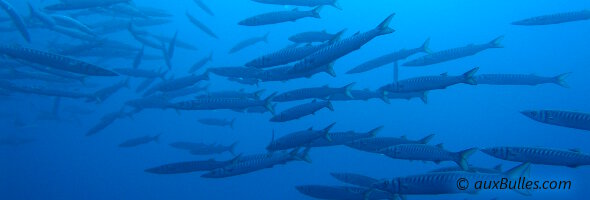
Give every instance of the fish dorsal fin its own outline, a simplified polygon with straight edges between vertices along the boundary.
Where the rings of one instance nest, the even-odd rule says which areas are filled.
[[[360,34],[360,31],[356,32],[353,36],[356,36]]]
[[[570,151],[578,153],[581,153],[581,150],[578,148],[573,148],[568,150],[570,150]]]
[[[311,131],[313,130],[313,127],[310,127],[306,130]]]
[[[445,73],[440,74],[441,76],[446,77],[448,76],[448,72],[443,72]]]
[[[444,143],[439,143],[441,144],[438,144],[435,146],[441,149],[444,149],[443,144]]]

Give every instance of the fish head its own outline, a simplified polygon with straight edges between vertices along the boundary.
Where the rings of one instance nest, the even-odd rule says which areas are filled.
[[[399,181],[395,179],[388,179],[384,180],[380,180],[372,184],[371,187],[372,189],[376,189],[389,192],[394,194],[399,193],[400,187]]]
[[[493,147],[491,148],[487,148],[481,149],[482,152],[491,156],[499,158],[506,158],[507,153],[508,155],[508,150],[507,148],[497,147]]]
[[[524,110],[526,111],[521,111],[521,115],[522,114],[530,118],[538,121],[541,120],[541,116],[539,111],[529,110]]]

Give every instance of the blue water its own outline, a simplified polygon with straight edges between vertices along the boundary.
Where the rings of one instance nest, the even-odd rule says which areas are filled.
[[[522,86],[459,85],[429,93],[429,103],[425,104],[418,99],[393,101],[389,105],[375,99],[370,101],[334,102],[335,112],[323,110],[312,116],[280,124],[268,122],[270,114],[248,114],[231,111],[183,111],[179,114],[171,110],[145,110],[134,117],[118,120],[95,136],[85,137],[86,131],[97,123],[104,114],[117,111],[125,101],[140,96],[133,91],[141,79],[132,79],[132,89],[123,89],[102,104],[86,103],[82,100],[62,99],[62,107],[76,106],[94,110],[93,114],[78,116],[72,121],[40,121],[35,119],[40,110],[49,111],[54,98],[32,95],[15,94],[1,99],[2,120],[0,136],[16,135],[37,139],[31,143],[18,146],[0,146],[0,199],[311,199],[296,191],[294,186],[307,184],[343,185],[330,176],[329,172],[353,172],[379,178],[390,178],[423,173],[436,168],[456,165],[448,162],[438,164],[395,160],[379,155],[358,151],[342,146],[312,149],[310,153],[313,163],[294,162],[247,174],[223,179],[202,179],[198,173],[171,175],[156,175],[143,172],[147,168],[171,162],[216,158],[221,160],[230,159],[232,155],[194,156],[168,146],[170,142],[185,141],[229,144],[239,141],[236,151],[246,154],[263,153],[275,130],[278,136],[312,127],[320,129],[336,121],[335,131],[366,131],[381,125],[385,126],[378,136],[406,136],[411,139],[418,139],[430,134],[437,134],[431,144],[444,143],[446,150],[457,151],[473,147],[508,146],[535,146],[565,149],[580,148],[582,152],[590,152],[590,134],[585,131],[541,124],[523,116],[518,111],[529,109],[552,109],[590,112],[589,80],[590,72],[590,20],[547,26],[526,27],[509,25],[512,21],[544,14],[590,9],[590,0],[557,1],[539,0],[504,1],[474,1],[464,0],[430,1],[425,0],[403,1],[379,0],[366,1],[340,0],[342,11],[327,6],[321,13],[322,19],[304,19],[296,22],[257,27],[238,26],[237,21],[261,13],[295,8],[291,6],[277,6],[260,4],[246,0],[224,1],[203,0],[216,13],[215,17],[207,15],[191,1],[134,0],[136,5],[160,8],[174,14],[173,23],[149,28],[150,32],[171,36],[178,30],[180,39],[196,45],[200,50],[193,51],[177,48],[171,74],[183,77],[193,63],[214,51],[213,62],[207,66],[238,66],[266,52],[271,52],[292,43],[286,38],[301,31],[324,30],[335,32],[347,27],[345,37],[372,29],[391,13],[397,13],[392,23],[395,33],[376,38],[360,49],[335,62],[336,79],[321,73],[310,79],[299,79],[286,82],[261,83],[259,87],[240,85],[213,74],[210,81],[201,85],[211,84],[210,90],[266,89],[265,96],[273,92],[325,85],[340,86],[357,81],[356,89],[370,88],[375,89],[392,81],[392,65],[350,76],[344,73],[353,67],[377,56],[405,48],[416,48],[429,36],[434,51],[476,43],[484,43],[500,35],[505,35],[504,48],[487,50],[474,56],[421,68],[400,68],[400,79],[441,73],[460,74],[476,66],[481,68],[479,73],[515,73],[551,76],[566,72],[573,73],[566,79],[571,88],[563,88],[556,85]],[[540,179],[572,180],[572,189],[565,191],[534,191],[531,199],[583,199],[589,195],[590,168],[582,166],[578,168],[532,165],[531,176]],[[408,199],[527,199],[513,191],[490,192],[485,191],[476,195],[462,194],[431,196],[409,196]],[[44,49],[58,34],[32,28],[33,43],[28,44],[15,32],[2,32],[2,43],[16,43]],[[118,148],[118,144],[128,139],[163,132],[162,141],[128,149]],[[263,35],[270,31],[269,44],[261,43],[232,55],[226,54],[234,44],[247,38]],[[502,163],[505,170],[519,163],[499,160],[478,152],[469,160],[470,164],[487,167]],[[196,120],[204,117],[237,118],[235,129],[200,125]],[[209,26],[221,39],[212,39],[190,24],[184,14],[186,10]],[[131,67],[131,59],[83,59],[111,67]],[[140,47],[138,43],[125,31],[107,37]],[[90,78],[88,82],[102,86],[114,84],[123,78]],[[23,0],[6,0],[25,16],[28,12]],[[165,64],[160,60],[143,62],[141,68],[157,69]],[[279,103],[277,110],[283,110],[298,103]],[[31,1],[34,5],[43,6],[57,1]],[[77,44],[77,40],[62,37],[58,42]],[[159,51],[147,48],[146,54],[160,55]],[[93,91],[98,88],[77,87],[82,91]],[[24,123],[16,127],[15,119]]]

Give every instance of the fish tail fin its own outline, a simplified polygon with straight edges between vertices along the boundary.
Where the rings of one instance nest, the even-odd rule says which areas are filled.
[[[428,102],[428,91],[424,91],[421,97],[420,98],[424,103],[425,104],[429,103]]]
[[[384,126],[382,125],[380,126],[379,126],[367,132],[368,135],[372,137],[375,137],[378,133],[379,132],[383,129]]]
[[[471,85],[475,85],[477,84],[476,79],[473,78],[474,74],[479,70],[479,66],[468,71],[463,74],[464,80],[464,82]]]
[[[230,122],[230,128],[233,129],[234,129],[234,125],[236,120],[235,116]]]
[[[326,101],[327,103],[326,107],[330,110],[333,111],[334,111],[334,109],[333,105],[330,101]]]
[[[565,73],[558,75],[554,77],[555,81],[555,85],[556,84],[562,87],[566,88],[570,88],[570,87],[565,80],[571,73]]]
[[[323,71],[325,72],[331,76],[334,77],[336,77],[336,74],[333,67],[333,65],[335,64],[331,63],[327,65],[325,70]]]
[[[388,91],[384,90],[383,90],[379,92],[379,96],[383,102],[384,101],[386,104],[390,104],[390,100],[388,96],[386,95],[388,95]]]
[[[510,169],[503,173],[504,176],[508,177],[509,180],[516,180],[521,178],[525,178],[529,177],[530,169],[530,164],[531,163],[527,162],[519,165],[515,167]],[[525,189],[515,189],[514,191],[522,195],[526,196],[530,196],[531,194],[529,190]]]
[[[312,163],[312,161],[309,156],[309,152],[311,148],[312,147],[307,147],[300,153],[302,154],[297,154],[298,159],[302,160],[308,163]]]
[[[478,151],[478,148],[471,148],[459,152],[457,153],[458,157],[456,162],[463,170],[467,171],[469,168],[467,161],[468,158],[474,153]]]
[[[423,52],[429,54],[433,53],[432,52],[430,48],[429,49],[430,41],[432,39],[428,38],[427,38],[422,45],[420,49],[422,49]]]
[[[324,138],[329,141],[332,141],[331,136],[330,138],[329,132],[333,127],[336,123],[335,122],[329,125],[321,131],[325,133]]]
[[[277,94],[277,92],[276,92],[272,94],[265,99],[264,100],[264,107],[270,112],[274,115],[275,113],[274,107],[272,106],[272,102],[275,97]]]
[[[435,134],[430,134],[419,140],[417,141],[421,144],[426,144],[428,143],[434,138]]]
[[[262,89],[260,90],[259,90],[255,92],[254,91],[254,96],[259,99],[261,96],[263,92],[264,94],[265,90],[266,89]]]
[[[389,27],[389,25],[391,22],[391,21],[395,15],[395,13],[393,13],[390,15],[375,28],[381,31],[379,32],[382,34],[386,34],[393,33],[395,30]]]
[[[235,147],[237,146],[238,142],[235,142],[231,144],[228,151],[233,155],[236,156],[235,151]]]
[[[354,86],[356,83],[357,82],[353,82],[347,85],[342,88],[345,95],[350,98],[353,98],[353,95],[352,97],[351,90],[353,86],[354,88]]]
[[[315,18],[321,18],[320,13],[323,8],[323,6],[319,6],[315,8],[310,12],[312,12],[312,16]]]
[[[332,39],[329,40],[329,44],[332,44],[338,41],[342,38],[342,36],[347,29],[346,28],[342,30],[335,34],[333,38],[332,36]]]
[[[343,10],[338,1],[339,0],[334,0],[330,5],[335,8],[339,10]]]
[[[501,44],[501,42],[504,38],[503,34],[502,36],[500,36],[496,38],[489,42],[489,44],[491,47],[492,48],[501,48],[505,47]]]

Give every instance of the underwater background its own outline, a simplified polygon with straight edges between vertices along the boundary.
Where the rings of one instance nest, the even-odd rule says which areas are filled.
[[[583,152],[590,152],[590,135],[588,131],[547,125],[532,120],[519,113],[524,110],[548,109],[590,112],[590,66],[590,20],[544,26],[513,26],[510,22],[538,15],[590,9],[590,2],[585,0],[555,1],[546,0],[496,1],[445,0],[441,1],[415,0],[373,0],[369,1],[339,0],[341,10],[328,6],[321,11],[321,19],[306,18],[297,21],[257,27],[239,26],[238,22],[248,17],[265,12],[293,10],[295,6],[268,5],[246,0],[203,1],[216,15],[208,15],[191,0],[133,0],[133,5],[161,9],[172,14],[170,23],[146,28],[150,33],[171,36],[178,30],[178,38],[196,46],[198,50],[176,49],[168,74],[181,78],[196,61],[213,53],[213,60],[204,67],[240,66],[256,57],[282,48],[293,43],[286,38],[299,32],[325,30],[334,33],[346,28],[343,38],[372,29],[391,13],[396,13],[390,25],[396,32],[375,38],[359,49],[334,62],[335,78],[325,74],[282,82],[262,82],[257,85],[244,85],[210,74],[210,80],[197,83],[211,91],[239,90],[243,88],[247,91],[266,90],[262,97],[299,88],[329,85],[337,88],[356,81],[355,89],[375,89],[393,81],[393,63],[361,74],[344,74],[350,69],[368,60],[398,50],[419,47],[427,38],[431,39],[430,48],[435,51],[477,43],[484,43],[504,34],[503,48],[487,50],[476,55],[425,67],[399,67],[399,79],[440,74],[458,75],[479,66],[479,73],[532,74],[551,77],[563,73],[571,73],[565,80],[570,87],[566,88],[553,84],[529,86],[475,85],[460,84],[443,90],[429,91],[427,104],[417,98],[409,100],[392,99],[389,105],[378,99],[366,101],[333,101],[334,111],[324,110],[297,120],[281,123],[269,122],[270,113],[242,113],[230,110],[184,111],[149,109],[128,118],[119,119],[96,135],[84,136],[105,114],[118,111],[126,101],[142,96],[134,90],[143,79],[130,79],[131,88],[123,88],[106,101],[99,103],[88,103],[80,99],[61,98],[59,120],[41,120],[38,114],[52,110],[54,97],[15,93],[0,97],[1,136],[34,139],[29,144],[0,146],[0,199],[312,199],[296,191],[295,186],[308,184],[343,185],[330,176],[330,172],[351,172],[381,179],[424,173],[437,168],[456,165],[449,162],[439,164],[394,159],[341,146],[312,148],[309,155],[313,163],[293,162],[242,175],[218,179],[200,178],[202,172],[168,175],[145,173],[145,169],[163,164],[181,161],[214,159],[225,160],[234,158],[231,154],[195,155],[169,147],[169,143],[180,141],[228,144],[238,142],[235,153],[251,154],[267,152],[265,148],[273,138],[273,130],[279,136],[311,127],[321,129],[334,122],[334,130],[364,132],[379,126],[385,126],[376,136],[391,137],[406,136],[413,141],[435,133],[431,144],[444,143],[445,149],[457,151],[473,147],[514,146],[545,147],[563,149],[579,148]],[[586,166],[572,168],[560,166],[532,165],[531,176],[537,179],[572,180],[571,190],[533,191],[530,198],[511,191],[483,191],[477,194],[409,195],[408,199],[582,199],[589,195],[590,169]],[[42,29],[29,29],[33,42],[27,43],[16,30],[1,32],[2,44],[18,44],[50,51],[60,45],[75,45],[82,41]],[[121,77],[90,77],[84,86],[75,82],[67,85],[21,80],[17,83],[38,85],[71,91],[93,91],[125,79]],[[477,151],[469,160],[470,164],[487,167],[503,164],[503,169],[508,169],[520,163],[501,160]],[[109,68],[132,67],[133,58],[101,57],[79,58]],[[124,140],[162,133],[160,141],[131,148],[117,147]],[[259,43],[233,54],[228,54],[229,49],[240,41],[269,33],[268,43]],[[202,125],[197,120],[203,118],[237,118],[233,128]],[[143,46],[125,30],[101,36],[139,47]],[[187,11],[214,30],[219,39],[207,36],[186,19]],[[167,67],[163,60],[143,60],[139,68],[154,70]],[[13,5],[16,11],[27,19],[28,13],[26,1],[3,0]],[[59,2],[31,0],[31,4],[40,8]],[[100,15],[82,18],[88,21],[111,19]],[[66,112],[67,108],[88,110],[83,115]],[[278,103],[278,112],[298,103]],[[161,51],[145,47],[146,54],[160,55]],[[1,22],[3,27],[11,27],[10,22]],[[414,55],[403,62],[422,55]]]

